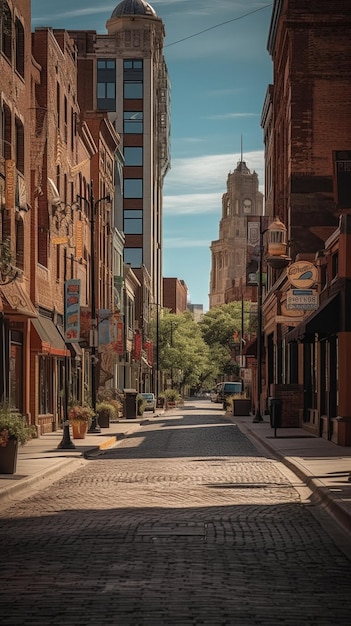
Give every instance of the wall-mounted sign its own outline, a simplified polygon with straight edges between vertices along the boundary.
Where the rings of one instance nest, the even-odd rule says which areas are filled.
[[[306,261],[299,261],[291,264],[287,269],[287,277],[290,283],[294,286],[301,289],[305,289],[311,287],[316,283],[318,276],[318,272],[317,268],[313,263]]]
[[[65,342],[70,343],[79,342],[80,338],[80,279],[72,279],[65,282]]]
[[[319,303],[319,296],[316,290],[308,289],[292,289],[287,292],[286,308],[289,310],[313,310],[318,309]]]

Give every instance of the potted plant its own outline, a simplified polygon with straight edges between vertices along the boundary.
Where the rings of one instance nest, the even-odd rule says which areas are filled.
[[[109,428],[110,424],[110,421],[118,419],[118,414],[115,406],[111,403],[107,401],[97,403],[96,409],[98,418],[99,426],[102,428]]]
[[[17,412],[14,412],[6,406],[0,407],[0,473],[8,474],[12,474],[16,472],[18,445],[23,445],[33,438],[37,435],[35,427],[28,425],[24,417]]]
[[[90,426],[93,418],[95,414],[92,408],[88,405],[74,405],[74,404],[69,407],[68,415],[69,421],[72,427],[72,434],[74,439],[81,439],[85,438],[86,433]]]
[[[181,401],[180,400],[180,396],[179,392],[175,389],[167,389],[163,392],[165,397],[166,403],[166,408],[171,408],[176,406],[177,402]]]
[[[138,394],[136,398],[137,410],[137,414],[138,416],[142,416],[144,412],[146,404],[146,401],[144,397],[140,394]]]

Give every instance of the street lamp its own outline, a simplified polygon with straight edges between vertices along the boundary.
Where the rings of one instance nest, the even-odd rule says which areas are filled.
[[[256,412],[253,420],[254,424],[263,421],[261,410],[262,378],[262,301],[263,257],[264,248],[263,239],[263,235],[268,232],[268,241],[266,261],[273,269],[278,270],[282,269],[288,265],[291,259],[286,253],[287,249],[287,230],[285,226],[277,216],[274,220],[266,229],[262,230],[262,223],[264,216],[259,216],[260,223],[259,234],[259,265],[258,288],[258,317],[257,340],[257,403]]]
[[[253,421],[254,423],[263,422],[260,405],[261,403],[262,383],[262,288],[263,266],[263,235],[265,231],[262,230],[262,216],[259,216],[259,269],[258,280],[257,309],[258,313],[257,330],[257,397],[256,412]]]
[[[76,199],[84,200],[89,205],[90,215],[90,289],[91,311],[91,329],[89,335],[90,356],[91,376],[91,403],[94,414],[90,428],[88,429],[88,433],[100,433],[101,429],[99,425],[96,410],[97,399],[96,394],[96,368],[98,361],[97,353],[98,343],[98,325],[96,313],[96,293],[95,288],[96,282],[95,271],[95,223],[96,213],[99,203],[103,201],[111,202],[111,198],[109,194],[95,201],[93,187],[93,182],[91,179],[89,193],[89,200],[82,196],[78,195]]]
[[[98,326],[96,312],[96,296],[95,287],[96,283],[95,270],[95,221],[96,213],[99,203],[103,201],[112,202],[109,194],[95,201],[93,189],[93,182],[91,179],[90,186],[89,202],[90,214],[90,241],[91,255],[90,260],[91,312],[91,324],[90,339],[91,357],[90,361],[91,365],[91,401],[94,414],[90,428],[88,429],[88,433],[100,433],[101,429],[98,422],[98,417],[96,413],[96,368],[98,361],[97,353],[98,343]]]

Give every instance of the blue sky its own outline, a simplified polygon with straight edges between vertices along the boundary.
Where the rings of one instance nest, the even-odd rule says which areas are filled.
[[[192,304],[202,304],[207,311],[211,263],[210,247],[211,241],[218,239],[222,195],[226,190],[227,174],[234,170],[240,157],[241,136],[244,159],[251,170],[256,169],[263,192],[263,136],[259,121],[268,84],[272,82],[272,63],[266,47],[273,2],[262,0],[153,0],[151,4],[165,25],[166,35],[164,52],[171,83],[171,169],[166,178],[164,190],[163,275],[169,277],[177,277],[185,281],[189,291],[188,298]],[[38,26],[73,29],[94,29],[100,33],[106,33],[106,23],[117,4],[118,0],[62,0],[55,2],[44,0],[32,0],[32,29]]]

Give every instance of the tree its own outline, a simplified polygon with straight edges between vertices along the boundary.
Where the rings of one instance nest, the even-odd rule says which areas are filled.
[[[182,390],[186,387],[199,387],[212,372],[210,349],[204,340],[199,326],[193,319],[189,311],[177,315],[170,313],[168,309],[163,309],[159,312],[158,329],[158,339],[159,369],[163,374],[166,381],[170,381],[170,385]],[[156,320],[154,319],[151,325],[151,333],[155,345],[156,343]]]
[[[249,336],[254,328],[256,320],[252,316],[251,308],[244,302],[236,301],[210,309],[202,318],[199,324],[204,340],[211,350],[212,360],[217,359],[217,364],[218,376],[239,375],[239,363],[235,360],[236,348],[239,352],[242,332],[242,318],[243,316],[244,335]]]

